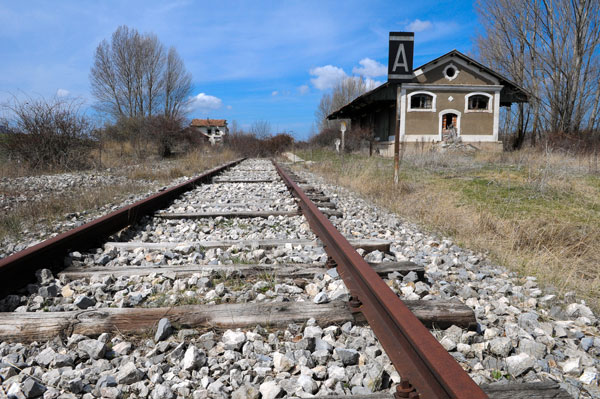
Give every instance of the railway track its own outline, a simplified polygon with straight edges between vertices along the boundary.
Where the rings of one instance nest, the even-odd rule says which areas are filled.
[[[330,223],[343,217],[332,198],[278,165],[266,160],[247,160],[216,169],[191,181],[0,261],[1,287],[7,312],[0,313],[0,374],[6,394],[18,397],[71,395],[93,397],[336,397],[388,398],[410,397],[431,398],[570,398],[554,383],[478,386],[426,328],[476,329],[477,323],[473,310],[462,303],[430,300],[403,301],[388,287],[395,278],[407,278],[416,284],[425,277],[423,267],[408,261],[393,261],[388,240],[346,238]],[[385,262],[368,263],[362,255],[374,252],[385,255]]]

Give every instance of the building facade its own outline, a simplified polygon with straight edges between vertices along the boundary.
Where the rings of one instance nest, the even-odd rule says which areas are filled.
[[[229,133],[226,120],[216,119],[193,119],[191,122],[190,127],[197,131],[206,137],[211,144],[214,145],[222,142],[224,137]]]
[[[510,107],[512,103],[527,101],[528,95],[525,90],[483,65],[456,50],[454,50],[415,69],[400,82],[391,80],[365,94],[328,116],[329,119],[350,119],[352,127],[358,127],[372,131],[378,152],[384,155],[393,155],[394,142],[397,128],[401,143],[426,143],[433,144],[447,142],[469,143],[476,147],[502,151],[502,144],[498,139],[500,106]]]

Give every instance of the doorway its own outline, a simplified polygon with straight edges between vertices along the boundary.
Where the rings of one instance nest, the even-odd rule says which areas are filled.
[[[453,110],[447,110],[440,112],[440,140],[445,141],[449,140],[453,140],[459,137],[460,133],[460,112]]]

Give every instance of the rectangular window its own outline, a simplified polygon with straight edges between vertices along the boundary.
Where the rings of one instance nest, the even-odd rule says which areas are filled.
[[[411,109],[432,109],[432,97],[428,95],[422,94],[418,94],[420,95],[413,95],[411,98]]]
[[[488,108],[489,98],[485,96],[479,95],[474,95],[470,97],[469,96],[468,109],[471,110],[487,110]]]

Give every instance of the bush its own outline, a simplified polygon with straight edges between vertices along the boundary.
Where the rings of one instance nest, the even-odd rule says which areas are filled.
[[[572,154],[596,154],[600,152],[600,131],[580,131],[580,132],[568,134],[560,132],[547,133],[546,138],[546,142],[541,143],[553,149],[558,149],[563,150],[567,153]]]
[[[266,153],[266,155],[273,156],[278,155],[284,152],[290,148],[294,142],[294,138],[290,135],[286,133],[280,133],[265,140],[265,145],[262,147]]]
[[[286,133],[280,133],[274,136],[268,136],[262,139],[257,137],[256,134],[238,131],[225,136],[224,145],[244,157],[266,157],[275,156],[289,149],[294,141],[293,137]]]
[[[345,132],[344,144],[345,152],[359,151],[363,145],[367,143],[372,139],[372,135],[370,129],[358,128],[353,128]],[[341,139],[341,130],[334,128],[326,128],[319,133],[313,136],[309,139],[309,143],[316,146],[334,148],[336,138],[337,139]]]
[[[29,168],[36,170],[68,170],[86,168],[92,166],[90,151],[98,145],[91,137],[93,129],[92,123],[81,111],[81,102],[71,99],[54,98],[50,100],[28,98],[24,100],[15,99],[3,107],[12,115],[13,119],[6,130],[0,144],[5,153],[10,159],[26,163]]]
[[[193,135],[183,129],[183,119],[178,119],[170,118],[163,115],[141,117],[120,118],[116,123],[106,126],[102,134],[103,139],[107,139],[122,143],[129,142],[137,158],[142,159],[153,153],[161,157],[169,157],[173,153],[175,145],[182,141],[190,143],[195,142]]]
[[[339,129],[330,128],[326,128],[317,134],[313,136],[309,139],[309,143],[316,146],[323,147],[334,147],[335,139],[340,137],[341,133],[340,133]]]

